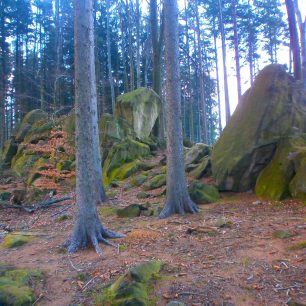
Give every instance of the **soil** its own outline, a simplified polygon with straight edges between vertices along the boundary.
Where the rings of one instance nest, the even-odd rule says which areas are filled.
[[[251,193],[236,194],[225,193],[217,203],[200,206],[200,213],[193,215],[174,216],[161,220],[156,217],[119,218],[114,214],[102,212],[101,219],[105,227],[126,234],[125,238],[115,240],[121,247],[102,246],[103,254],[99,257],[92,248],[79,251],[75,254],[68,254],[61,246],[72,231],[76,207],[73,200],[62,202],[31,214],[17,209],[0,209],[0,225],[13,231],[21,230],[35,232],[37,237],[31,242],[16,249],[5,249],[0,246],[0,261],[20,267],[37,268],[45,272],[47,276],[45,287],[35,294],[41,298],[34,305],[93,305],[97,294],[103,291],[103,287],[113,281],[130,267],[141,262],[154,259],[161,259],[165,264],[161,278],[156,281],[152,294],[153,302],[157,305],[165,305],[170,301],[177,300],[191,306],[204,305],[285,305],[291,301],[306,303],[306,249],[291,250],[290,246],[306,239],[306,205],[293,199],[280,202],[259,199]],[[117,195],[102,205],[112,207],[123,207],[133,203],[164,203],[164,196],[160,196],[163,188],[153,191],[150,198],[143,200],[137,199],[136,195],[143,187],[125,188],[127,182],[123,182],[119,187],[112,189]],[[284,230],[292,234],[292,237],[281,239],[274,236],[275,230]],[[3,181],[0,190],[9,189]],[[63,196],[57,193],[56,197]]]

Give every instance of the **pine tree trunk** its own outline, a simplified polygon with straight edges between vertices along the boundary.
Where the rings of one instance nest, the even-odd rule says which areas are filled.
[[[294,76],[296,80],[301,80],[302,78],[302,72],[301,57],[299,41],[296,23],[294,4],[292,0],[286,0],[286,5],[288,17],[289,26],[290,38],[290,42],[293,54]]]
[[[229,94],[228,90],[227,71],[226,52],[225,34],[224,30],[223,17],[221,0],[218,0],[219,8],[219,23],[221,31],[222,50],[223,64],[224,84],[225,105],[226,121],[226,123],[228,123],[230,119],[231,115],[230,111]]]
[[[200,99],[203,111],[203,143],[207,143],[208,139],[207,120],[205,95],[204,78],[203,60],[202,57],[201,43],[200,26],[199,19],[198,4],[198,0],[195,1],[196,24],[197,44],[198,65],[199,65],[198,71],[198,75],[200,88]]]
[[[109,17],[110,11],[110,0],[106,0],[106,11],[107,31],[107,48],[108,68],[108,76],[110,87],[111,93],[112,113],[114,113],[115,109],[115,98],[114,85],[112,73],[111,51],[110,31],[110,15]]]
[[[137,47],[136,54],[136,81],[137,87],[138,89],[141,85],[141,81],[140,64],[140,9],[139,0],[136,0],[136,43]]]
[[[75,252],[77,249],[86,247],[90,242],[94,246],[97,253],[101,252],[98,242],[107,242],[106,238],[113,238],[122,236],[104,228],[99,220],[96,207],[99,201],[100,195],[100,191],[97,187],[97,162],[96,155],[99,150],[99,142],[97,118],[97,103],[95,74],[94,57],[93,11],[92,0],[75,0],[75,77],[76,117],[76,159],[77,167],[76,198],[78,209],[75,225],[71,239],[67,242],[69,252]]]
[[[240,101],[242,93],[241,90],[241,80],[240,67],[239,48],[238,34],[237,23],[237,0],[232,0],[232,13],[233,21],[234,41],[235,58],[236,70],[237,88],[238,98],[238,102]]]
[[[175,213],[181,214],[198,212],[197,206],[192,202],[188,193],[184,168],[183,153],[183,146],[180,97],[181,99],[180,86],[179,55],[178,28],[178,9],[176,0],[164,0],[165,20],[165,51],[166,73],[166,96],[167,110],[166,112],[167,118],[167,193],[165,206],[160,214],[160,218],[165,218]]]

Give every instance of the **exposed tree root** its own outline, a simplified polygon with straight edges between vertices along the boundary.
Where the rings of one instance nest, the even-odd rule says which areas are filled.
[[[105,229],[98,218],[89,224],[84,222],[77,222],[73,233],[71,238],[66,241],[64,245],[68,250],[69,253],[75,253],[78,249],[82,249],[86,247],[90,244],[92,244],[98,254],[103,253],[99,245],[99,242],[112,246],[117,247],[117,245],[107,240],[110,239],[126,237],[124,234],[117,233],[111,230]]]
[[[187,198],[182,200],[178,199],[173,199],[167,198],[165,205],[163,209],[159,215],[159,218],[162,219],[166,218],[173,214],[180,214],[191,213],[193,214],[199,212],[199,209],[195,203],[188,197]]]

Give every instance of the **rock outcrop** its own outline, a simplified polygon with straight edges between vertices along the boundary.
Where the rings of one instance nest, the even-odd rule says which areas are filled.
[[[243,96],[232,117],[215,146],[212,153],[212,171],[219,189],[225,191],[247,191],[254,188],[258,176],[271,160],[275,152],[278,142],[281,138],[296,134],[300,134],[306,132],[306,95],[301,84],[297,83],[293,79],[284,69],[282,65],[269,65],[262,70],[256,78],[253,85]]]

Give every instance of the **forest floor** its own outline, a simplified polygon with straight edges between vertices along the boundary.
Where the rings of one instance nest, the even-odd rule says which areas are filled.
[[[24,268],[37,268],[45,272],[47,276],[43,289],[35,294],[40,297],[35,305],[93,305],[97,294],[106,285],[113,281],[130,267],[138,263],[158,258],[165,263],[161,278],[156,281],[152,294],[155,305],[166,305],[169,301],[178,300],[188,305],[283,305],[295,301],[306,304],[306,249],[298,247],[299,243],[306,240],[306,205],[296,200],[277,202],[259,199],[251,193],[235,194],[226,192],[217,203],[200,206],[200,212],[194,215],[174,216],[161,220],[155,217],[118,218],[112,209],[100,209],[102,223],[108,228],[126,234],[125,238],[115,240],[121,246],[117,248],[102,245],[103,254],[99,257],[92,248],[79,251],[75,254],[68,254],[61,246],[72,231],[76,207],[73,201],[67,201],[30,214],[16,209],[0,209],[0,224],[12,230],[27,230],[35,233],[35,240],[16,249],[6,249],[0,246],[0,261]],[[137,200],[136,195],[143,187],[131,188],[124,191],[124,185],[113,189],[117,194],[102,206],[107,207],[123,207],[133,203],[163,203],[164,199],[160,189],[155,190],[147,200]],[[10,182],[10,186],[0,185],[0,191],[15,185]],[[290,236],[282,239],[281,236]]]

